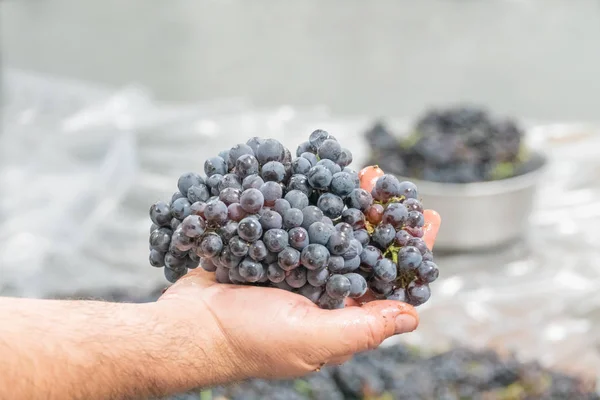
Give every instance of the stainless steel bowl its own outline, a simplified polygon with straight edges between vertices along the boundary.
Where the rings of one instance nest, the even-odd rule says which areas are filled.
[[[512,178],[489,182],[462,184],[439,183],[424,181],[398,176],[402,180],[413,181],[417,186],[424,205],[428,209],[436,210],[441,216],[442,222],[435,245],[436,250],[449,251],[473,251],[503,245],[516,239],[525,233],[533,207],[536,190],[543,174],[547,161],[546,157],[540,153],[534,153],[535,167],[531,172]]]

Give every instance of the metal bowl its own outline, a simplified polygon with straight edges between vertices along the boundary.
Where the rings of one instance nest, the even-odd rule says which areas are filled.
[[[534,203],[535,194],[548,160],[543,154],[537,152],[531,155],[533,164],[530,172],[511,178],[495,181],[463,184],[441,183],[422,181],[400,176],[397,178],[414,182],[417,186],[424,205],[428,209],[436,210],[441,216],[442,222],[435,244],[436,250],[449,251],[471,251],[485,249],[503,245],[518,239],[527,231],[527,227]]]

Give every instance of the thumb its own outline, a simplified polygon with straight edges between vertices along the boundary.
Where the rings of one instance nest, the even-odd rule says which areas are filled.
[[[418,325],[418,316],[415,309],[406,303],[391,300],[371,301],[363,306],[353,306],[337,310],[322,310],[314,317],[318,320],[309,324],[314,331],[314,337],[318,337],[321,345],[327,348],[332,358],[345,356],[360,352],[377,348],[384,340],[394,335],[414,331]]]

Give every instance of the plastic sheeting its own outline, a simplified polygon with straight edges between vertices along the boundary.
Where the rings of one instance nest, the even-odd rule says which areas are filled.
[[[329,129],[354,152],[356,169],[366,157],[361,131],[371,122],[367,117],[337,118],[322,108],[299,110],[286,106],[273,109],[256,109],[238,99],[187,105],[160,104],[141,88],[131,87],[116,92],[78,82],[52,79],[9,70],[4,75],[3,131],[0,140],[0,295],[40,297],[122,289],[136,296],[165,283],[162,271],[148,266],[149,204],[160,199],[169,199],[182,172],[203,170],[203,159],[252,136],[276,137],[293,150],[314,128]],[[524,359],[539,359],[544,365],[572,369],[590,375],[600,370],[600,194],[600,132],[593,127],[569,125],[533,125],[528,134],[529,143],[548,152],[551,162],[532,216],[530,228],[522,242],[489,252],[436,257],[442,273],[430,302],[421,307],[421,325],[418,331],[398,339],[438,350],[455,342],[476,346],[492,346],[515,352]]]

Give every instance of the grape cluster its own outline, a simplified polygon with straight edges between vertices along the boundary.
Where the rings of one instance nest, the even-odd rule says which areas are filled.
[[[361,171],[361,176],[376,177],[372,190],[362,188],[359,174],[348,167],[352,160],[352,153],[341,146],[335,137],[322,130],[316,130],[296,149],[296,158],[277,140],[254,137],[204,162],[204,177],[196,173],[184,173],[178,180],[178,190],[168,202],[159,201],[151,206],[150,265],[164,268],[165,278],[174,283],[190,269],[200,267],[215,274],[219,283],[247,284],[274,287],[299,293],[325,309],[343,308],[346,298],[361,298],[369,288],[376,297],[400,300],[418,306],[430,298],[429,284],[437,279],[439,273],[431,252],[422,238],[424,222],[423,207],[418,198],[416,186],[410,182],[403,182],[375,167]]]
[[[418,119],[410,136],[402,140],[397,139],[382,122],[378,122],[364,134],[371,147],[371,158],[387,170],[401,175],[429,181],[452,183],[464,183],[488,181],[508,178],[528,171],[527,155],[523,145],[523,130],[511,119],[494,118],[484,109],[467,106],[457,106],[444,109],[430,109]]]

